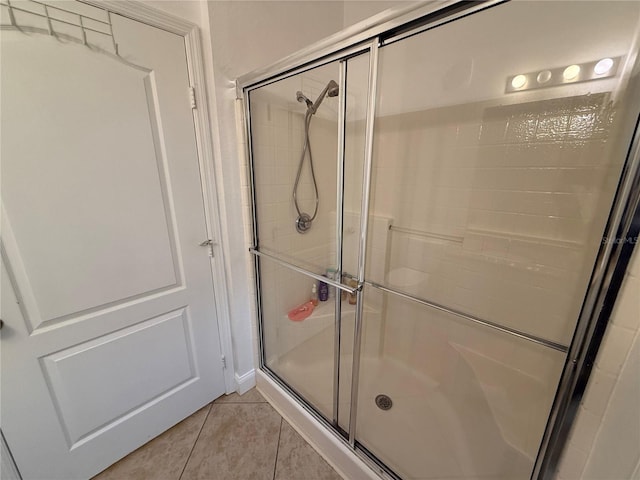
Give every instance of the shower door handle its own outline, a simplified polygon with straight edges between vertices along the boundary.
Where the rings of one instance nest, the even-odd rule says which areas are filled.
[[[270,254],[258,250],[254,247],[250,247],[249,252],[254,255],[260,257],[265,257],[278,264],[285,267],[327,284],[338,289],[354,295],[361,291],[365,283],[360,282],[356,287],[351,287],[337,281],[330,279],[325,276],[317,274],[280,259]]]

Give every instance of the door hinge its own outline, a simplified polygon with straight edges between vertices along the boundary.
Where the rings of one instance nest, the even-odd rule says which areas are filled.
[[[221,357],[222,368],[225,369],[227,368],[226,358],[223,354]]]
[[[190,88],[189,86],[189,93],[190,105],[192,109],[196,109],[197,107],[196,100],[195,87],[191,86]]]

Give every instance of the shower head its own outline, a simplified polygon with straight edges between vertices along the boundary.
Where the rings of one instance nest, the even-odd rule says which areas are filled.
[[[333,80],[332,80],[328,83],[327,88],[327,96],[332,97],[338,96],[339,92],[339,87],[337,83]]]
[[[301,91],[297,91],[296,94],[296,98],[298,102],[305,102],[308,108],[312,107],[314,105],[313,104]]]
[[[330,97],[336,97],[339,93],[339,86],[334,80],[330,80],[327,85],[320,94],[315,102],[309,107],[312,113],[315,114],[320,105],[324,99],[327,94]]]

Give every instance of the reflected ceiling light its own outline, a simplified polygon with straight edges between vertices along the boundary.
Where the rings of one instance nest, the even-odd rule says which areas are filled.
[[[598,75],[602,75],[607,73],[612,67],[614,63],[613,59],[609,58],[605,58],[598,61],[594,68],[594,72]]]
[[[526,83],[528,78],[524,75],[520,74],[515,76],[514,76],[511,82],[512,87],[515,89],[519,89],[523,87]]]
[[[579,65],[574,65],[569,66],[564,69],[563,73],[563,77],[564,79],[569,81],[571,80],[575,80],[578,76],[581,70]]]
[[[563,85],[606,79],[616,76],[624,56],[617,57],[606,57],[581,63],[560,65],[559,66],[550,68],[540,67],[536,70],[506,76],[505,93],[513,93],[553,87],[559,87]]]
[[[549,70],[545,70],[540,72],[539,72],[537,76],[537,82],[541,84],[547,83],[551,78],[553,73]]]

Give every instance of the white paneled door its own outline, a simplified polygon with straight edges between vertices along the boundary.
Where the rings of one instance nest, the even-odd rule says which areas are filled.
[[[1,115],[2,279],[2,328],[1,428],[24,479],[87,479],[223,393],[224,385],[209,249],[199,244],[208,238],[194,129],[184,37],[112,14],[113,37],[86,30],[88,47],[83,44],[82,30],[52,22],[59,35],[51,36],[35,16],[15,11],[18,24],[33,21],[27,29],[2,31]],[[109,22],[106,15],[86,24],[100,28],[99,19]],[[119,55],[114,55],[113,38],[117,42]]]

